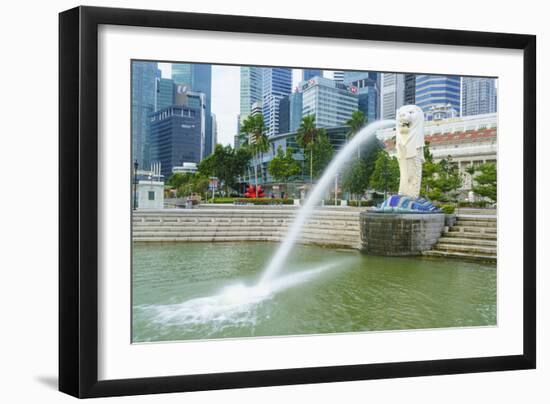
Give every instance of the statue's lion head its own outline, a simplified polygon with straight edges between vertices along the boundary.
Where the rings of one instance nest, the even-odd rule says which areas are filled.
[[[422,109],[415,105],[406,105],[399,108],[396,113],[397,131],[402,135],[407,135],[419,129],[423,129],[424,115]]]
[[[424,146],[424,115],[422,109],[415,105],[406,105],[399,108],[396,113],[396,140],[397,156],[398,158],[402,157],[409,158],[415,156],[418,149]]]

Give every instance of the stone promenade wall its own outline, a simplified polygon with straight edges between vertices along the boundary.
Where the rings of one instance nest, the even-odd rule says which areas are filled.
[[[214,208],[146,210],[133,212],[133,242],[211,242],[244,241],[281,241],[287,231],[295,216],[297,209],[284,209],[267,207],[263,209],[253,208],[249,209],[243,208],[220,207]],[[360,210],[344,208],[339,209],[319,208],[314,213],[306,225],[299,241],[301,243],[344,248],[359,249],[361,245],[359,218]]]

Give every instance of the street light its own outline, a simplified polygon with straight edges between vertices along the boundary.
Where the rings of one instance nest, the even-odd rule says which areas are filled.
[[[134,197],[133,210],[136,210],[137,208],[137,178],[138,162],[139,161],[135,160],[134,165]]]

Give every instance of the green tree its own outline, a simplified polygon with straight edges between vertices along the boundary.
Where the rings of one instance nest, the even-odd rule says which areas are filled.
[[[177,192],[177,197],[183,197],[188,196],[192,194],[199,194],[203,197],[205,197],[208,190],[209,178],[200,174],[195,174],[188,182],[183,184],[178,187]]]
[[[386,198],[388,192],[397,192],[399,187],[400,175],[399,165],[397,159],[394,157],[390,157],[387,151],[381,148],[377,153],[377,157],[374,163],[374,168],[369,180],[370,184],[370,187],[378,191],[384,192],[384,197]]]
[[[315,178],[321,175],[332,159],[334,153],[334,149],[327,134],[323,129],[319,129],[314,142],[310,143],[308,147],[310,152],[306,156],[305,162],[310,168],[310,175]]]
[[[177,189],[186,184],[190,182],[195,174],[191,173],[173,173],[168,179],[166,183],[168,185],[172,187]]]
[[[435,163],[429,147],[429,142],[425,142],[424,155],[425,160],[422,169],[422,176],[420,194],[430,200],[442,202],[456,201],[458,194],[458,189],[463,185],[463,178],[459,170],[458,165],[453,162],[450,156]]]
[[[284,183],[288,195],[288,181],[293,177],[299,174],[301,170],[300,164],[293,156],[293,151],[291,147],[287,147],[285,152],[283,152],[282,147],[278,146],[276,155],[273,158],[268,165],[268,170],[275,180]]]
[[[352,139],[365,125],[367,123],[367,119],[362,111],[353,111],[351,118],[346,121],[346,125],[350,127],[348,132],[346,136],[348,140]],[[359,147],[356,154],[359,159],[361,149]]]
[[[375,142],[369,146],[367,153],[354,159],[344,173],[342,180],[342,187],[349,191],[351,199],[355,194],[355,199],[359,199],[359,195],[363,195],[370,185],[370,179],[374,171],[376,161],[379,153],[382,148],[379,142]]]
[[[243,122],[241,126],[241,133],[248,135],[248,146],[247,146],[255,158],[254,170],[256,193],[256,199],[258,196],[258,167],[261,163],[263,153],[269,149],[269,142],[265,134],[265,128],[264,119],[262,114],[248,116]]]
[[[309,154],[309,159],[306,157],[307,162],[309,163],[310,171],[310,181],[313,182],[314,166],[313,168],[314,160],[314,144],[315,144],[319,134],[324,130],[320,129],[317,129],[315,123],[315,115],[308,115],[303,117],[299,127],[297,131],[296,141],[299,146],[304,150],[304,155]]]
[[[244,174],[251,158],[250,151],[246,148],[240,148],[236,150],[229,145],[225,146],[217,144],[213,153],[202,160],[198,167],[199,173],[207,177],[217,177],[226,189],[226,193],[229,194],[231,188],[235,188],[238,182],[238,177]]]
[[[473,188],[474,193],[487,198],[493,202],[497,202],[497,167],[495,163],[485,163],[478,166],[476,171],[478,172],[474,177],[475,184]]]

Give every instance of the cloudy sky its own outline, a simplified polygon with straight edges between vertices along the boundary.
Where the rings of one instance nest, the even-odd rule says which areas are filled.
[[[230,66],[212,65],[212,111],[216,116],[218,127],[218,142],[225,145],[232,144],[237,130],[237,118],[240,108],[240,66]],[[163,78],[171,78],[171,64],[167,63],[159,63],[159,68],[161,69]],[[293,88],[297,85],[300,80],[302,71],[299,69],[293,69]]]

